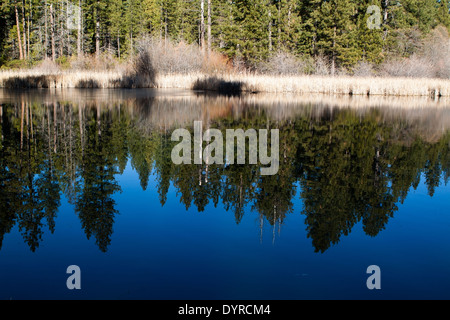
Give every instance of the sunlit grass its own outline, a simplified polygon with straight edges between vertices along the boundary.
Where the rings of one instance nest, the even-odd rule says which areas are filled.
[[[220,77],[223,80],[232,83],[243,83],[242,91],[255,92],[280,93],[309,93],[380,96],[427,96],[431,97],[450,96],[450,79],[408,78],[355,77],[347,76],[275,76],[244,74],[227,74]],[[158,86],[166,88],[172,87],[181,88],[192,88],[192,79],[203,79],[202,83],[205,83],[205,90],[214,90],[214,84],[216,77],[211,78],[211,86],[207,82],[208,76],[202,75],[192,76],[167,75],[159,77]]]
[[[161,74],[156,76],[154,87],[163,88],[169,88],[192,89],[216,91],[220,90],[220,84],[239,84],[241,92],[291,93],[302,94],[308,93],[329,94],[339,94],[357,96],[425,96],[434,98],[450,96],[450,79],[410,78],[357,77],[345,76],[276,76],[230,73],[213,76],[197,73],[189,74]],[[119,71],[60,71],[55,73],[32,70],[22,71],[0,71],[0,87],[7,88],[39,87],[60,88],[77,88],[81,87],[98,88],[115,88],[126,87],[128,82],[124,80],[126,76]]]

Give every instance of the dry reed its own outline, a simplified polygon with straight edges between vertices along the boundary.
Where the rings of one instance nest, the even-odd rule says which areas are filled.
[[[157,74],[153,87],[164,88],[193,89],[218,91],[223,83],[231,84],[236,83],[240,84],[240,92],[286,93],[307,94],[311,93],[326,94],[337,94],[357,96],[425,96],[435,98],[450,96],[450,79],[414,78],[369,77],[339,76],[335,77],[325,76],[277,76],[230,73],[212,77],[208,75],[199,73],[189,74]],[[61,71],[57,73],[47,73],[40,71],[31,70],[27,71],[0,71],[0,88],[34,88],[38,87],[53,88],[116,88],[127,87],[126,75],[117,71],[105,71],[101,72],[87,71]]]
[[[424,96],[436,98],[443,96],[450,96],[450,79],[410,78],[355,77],[349,76],[340,76],[336,77],[324,76],[276,76],[244,74],[229,74],[221,77],[222,80],[231,83],[243,83],[242,92],[290,93],[304,94],[309,93],[354,95],[387,96]],[[177,88],[192,88],[192,79],[203,79],[208,78],[204,75],[190,75],[187,77],[166,75],[161,77],[158,86],[164,88],[176,87]],[[209,85],[205,89],[212,90]]]

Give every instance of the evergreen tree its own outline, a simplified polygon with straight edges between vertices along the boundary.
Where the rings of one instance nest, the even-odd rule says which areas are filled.
[[[446,26],[450,33],[450,1],[441,0],[440,2],[439,0],[439,8],[436,14],[436,18],[438,22],[439,23],[445,26]]]
[[[267,1],[263,0],[257,0],[253,1],[245,0],[238,0],[234,2],[233,14],[235,25],[233,29],[233,38],[228,40],[232,45],[233,49],[232,54],[243,58],[251,63],[251,64],[264,59],[268,56],[268,35],[269,19]]]
[[[367,21],[373,13],[368,13],[368,7],[374,5],[381,8],[381,4],[380,1],[367,1],[363,0],[358,3],[357,12],[354,16],[354,22],[356,26],[356,30],[351,34],[356,37],[356,42],[358,54],[358,60],[363,60],[372,63],[379,63],[383,61],[384,57],[383,50],[384,44],[383,35],[383,31],[380,25],[380,28],[373,28],[369,29]],[[380,23],[382,22],[380,15]]]
[[[117,52],[117,56],[120,58],[122,54],[123,50],[120,46],[123,46],[124,40],[124,35],[126,31],[126,26],[124,22],[125,10],[124,5],[122,0],[110,0],[107,7],[108,13],[108,19],[109,31],[111,38],[111,42],[115,42]]]
[[[313,13],[313,17],[318,21],[317,42],[317,48],[316,52],[323,54],[329,57],[331,66],[331,72],[334,73],[339,64],[345,66],[354,65],[358,59],[358,55],[354,33],[356,27],[351,18],[355,8],[353,2],[349,0],[330,0],[321,4],[320,8]]]

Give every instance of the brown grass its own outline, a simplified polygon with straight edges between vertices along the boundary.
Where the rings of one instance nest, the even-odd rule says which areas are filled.
[[[301,94],[311,93],[328,94],[339,94],[357,96],[425,96],[435,98],[450,96],[450,79],[414,78],[384,77],[363,77],[341,76],[336,77],[324,76],[277,76],[227,73],[217,77],[199,73],[189,74],[168,74],[156,75],[154,80],[139,86],[142,87],[171,88],[219,91],[223,88],[238,88],[240,92],[292,93]],[[89,71],[62,71],[52,74],[34,70],[25,71],[0,71],[0,87],[7,88],[78,88],[82,87],[97,88],[122,88],[135,87],[136,82],[130,81],[129,75],[116,71],[105,71],[101,72]]]
[[[309,93],[332,94],[378,96],[424,96],[436,98],[443,96],[450,96],[450,79],[410,78],[388,77],[363,77],[341,76],[336,77],[326,76],[278,76],[243,74],[227,74],[220,77],[221,82],[234,83],[240,83],[243,92],[289,93],[293,93],[302,94]],[[217,84],[221,83],[216,76],[212,78],[201,74],[191,75],[163,75],[157,78],[158,87],[163,88],[177,88],[192,89],[194,85],[197,90],[202,88],[199,83],[203,84],[203,90],[220,90]]]

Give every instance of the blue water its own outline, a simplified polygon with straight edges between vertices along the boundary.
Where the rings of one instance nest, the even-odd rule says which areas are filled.
[[[317,118],[311,117],[311,106],[297,105],[286,120],[273,119],[266,106],[246,104],[241,99],[195,98],[171,100],[167,97],[118,97],[106,107],[93,98],[113,100],[110,96],[89,91],[87,104],[42,102],[54,96],[10,96],[7,104],[2,104],[0,154],[0,231],[0,299],[137,299],[170,300],[223,299],[227,300],[256,299],[450,299],[450,185],[446,184],[450,170],[450,135],[431,121],[426,128],[403,115],[384,117],[384,110],[368,110],[363,115],[350,110],[326,111]],[[222,130],[235,126],[265,128],[269,118],[272,126],[280,126],[281,163],[278,175],[264,178],[247,167],[202,168],[200,187],[198,166],[178,167],[170,162],[170,126],[187,116],[187,123],[179,126],[189,128],[194,120],[205,119],[205,109],[211,119],[211,127],[217,126]],[[381,289],[368,290],[366,268],[379,265]],[[69,290],[66,283],[70,275],[66,271],[70,265],[79,265],[81,289]],[[47,220],[53,205],[50,179],[59,197],[52,233]],[[226,203],[238,204],[239,188],[248,195],[239,221],[232,204],[228,209]],[[32,113],[33,127],[23,118]],[[75,185],[73,193],[67,186],[69,180]],[[165,181],[169,181],[168,191],[164,192]],[[188,209],[181,199],[189,199]],[[105,212],[113,212],[109,221]]]
[[[342,237],[340,242],[323,253],[315,253],[306,234],[301,199],[295,196],[294,213],[287,217],[279,233],[266,223],[260,236],[259,218],[256,212],[247,213],[238,226],[233,215],[219,206],[208,205],[204,213],[199,213],[194,209],[186,210],[177,197],[176,190],[170,188],[166,205],[159,207],[154,176],[151,177],[147,191],[142,191],[135,171],[128,165],[124,173],[116,177],[124,192],[114,195],[120,214],[116,216],[109,251],[101,253],[92,238],[87,240],[72,206],[63,200],[57,216],[54,235],[46,230],[40,246],[33,254],[22,239],[17,227],[5,236],[0,257],[0,294],[3,299],[446,299],[450,297],[450,268],[450,186],[441,185],[431,199],[424,184],[411,192],[386,229],[373,239],[365,234],[360,223],[356,224],[349,235]],[[66,267],[75,264],[81,268],[81,290],[68,290],[66,286]],[[381,270],[381,290],[369,290],[366,286],[368,265],[378,265]]]

